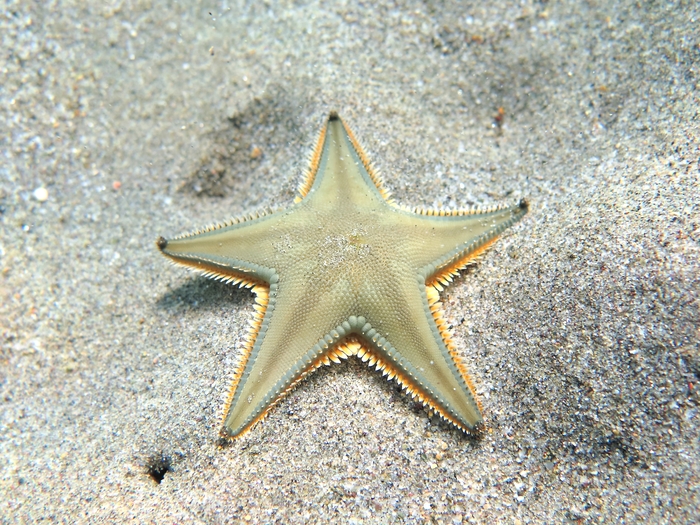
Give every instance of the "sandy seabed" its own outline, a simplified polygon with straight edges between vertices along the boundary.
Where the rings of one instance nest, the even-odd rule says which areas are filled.
[[[5,2],[0,15],[0,155],[0,520],[4,522],[283,523],[691,523],[700,519],[700,344],[698,300],[700,273],[700,39],[698,2],[498,2],[329,3],[213,2],[187,7],[174,2]],[[331,109],[340,112],[374,161],[398,203],[414,206],[458,208],[528,197],[531,213],[443,294],[446,316],[472,375],[489,429],[480,439],[470,439],[437,421],[376,372],[355,359],[316,371],[247,436],[222,448],[217,436],[232,367],[254,309],[250,292],[206,280],[172,267],[158,254],[153,241],[261,208],[291,204],[321,124]]]

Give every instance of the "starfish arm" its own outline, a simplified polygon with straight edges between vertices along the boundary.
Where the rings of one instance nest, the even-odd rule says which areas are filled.
[[[373,168],[367,156],[358,143],[349,127],[335,114],[332,114],[322,132],[305,179],[301,186],[298,200],[321,212],[329,210],[337,211],[341,207],[352,206],[365,211],[389,208],[390,194],[383,186],[381,178]]]
[[[400,221],[403,231],[412,247],[410,251],[413,255],[412,262],[429,281],[431,277],[445,273],[452,274],[479,256],[498,239],[503,232],[517,222],[527,213],[528,203],[524,199],[515,205],[482,211],[453,212],[440,215],[433,211],[425,211],[421,214],[411,213],[402,214]]]
[[[406,267],[396,266],[393,274],[406,277],[388,283],[384,282],[370,283],[359,292],[366,297],[364,310],[367,323],[360,331],[361,339],[367,343],[369,358],[376,358],[390,378],[395,377],[409,393],[463,431],[477,431],[482,423],[479,407],[471,391],[470,382],[465,369],[451,345],[447,329],[438,325],[434,314],[436,302],[429,294],[422,278]]]
[[[161,237],[156,243],[162,253],[176,263],[215,278],[268,283],[278,259],[285,251],[285,245],[289,243],[289,230],[293,231],[297,223],[303,223],[304,219],[288,211],[275,213],[255,218],[246,219],[227,225],[219,226],[168,240]]]
[[[338,279],[331,285],[320,290],[307,287],[300,273],[288,272],[270,290],[269,303],[253,346],[242,364],[243,370],[239,381],[234,380],[224,418],[222,433],[228,437],[238,436],[264,417],[270,409],[302,378],[321,364],[328,364],[344,354],[338,352],[337,345],[353,332],[353,328],[345,322],[354,303],[350,280]]]

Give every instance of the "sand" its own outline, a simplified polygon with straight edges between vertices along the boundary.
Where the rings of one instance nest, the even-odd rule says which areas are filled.
[[[273,523],[689,523],[700,519],[700,344],[698,300],[700,268],[700,168],[699,164],[700,10],[696,2],[496,2],[332,3],[212,2],[190,7],[172,2],[126,2],[6,3],[1,15],[0,138],[0,518],[2,522]],[[174,269],[157,252],[154,241],[259,209],[291,203],[318,132],[329,110],[339,111],[377,165],[398,202],[413,206],[466,207],[529,198],[531,213],[442,295],[457,346],[469,365],[489,431],[473,440],[442,424],[377,373],[355,359],[317,371],[244,438],[222,447],[217,433],[232,367],[254,307],[251,293]]]

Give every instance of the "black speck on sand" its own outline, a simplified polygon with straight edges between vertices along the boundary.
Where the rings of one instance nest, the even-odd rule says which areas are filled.
[[[188,8],[174,2],[74,2],[47,10],[38,2],[6,2],[0,14],[0,489],[2,522],[279,523],[692,523],[700,518],[699,357],[700,196],[699,169],[700,12],[697,2],[497,2],[336,2],[211,2]],[[529,198],[531,211],[484,259],[443,294],[447,317],[473,377],[489,428],[480,440],[467,439],[434,419],[383,378],[355,360],[317,371],[244,438],[224,448],[216,440],[231,369],[253,309],[249,292],[207,281],[169,265],[159,254],[154,241],[267,206],[291,203],[320,126],[331,109],[351,124],[399,202],[409,205],[461,207]]]

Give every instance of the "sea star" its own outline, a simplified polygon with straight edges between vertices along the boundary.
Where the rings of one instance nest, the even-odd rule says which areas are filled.
[[[251,288],[256,295],[255,316],[244,348],[239,357],[220,432],[227,438],[239,437],[267,415],[271,408],[310,372],[322,365],[355,355],[397,381],[415,398],[464,432],[477,432],[484,422],[462,359],[452,344],[450,330],[443,318],[439,294],[456,273],[484,252],[502,232],[526,214],[528,202],[482,210],[439,210],[411,209],[395,204],[349,128],[333,111],[322,130],[295,203],[287,209],[239,219],[170,240],[158,238],[157,247],[173,261],[217,279]]]

